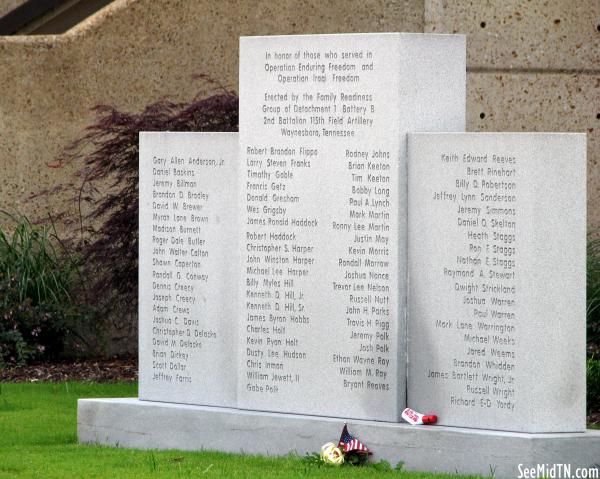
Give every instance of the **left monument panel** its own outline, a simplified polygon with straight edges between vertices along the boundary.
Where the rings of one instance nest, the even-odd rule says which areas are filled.
[[[230,280],[238,269],[236,226],[237,222],[236,201],[238,142],[238,133],[202,133],[144,132],[140,134],[139,159],[139,211],[139,399],[146,400],[207,405],[236,406],[236,373],[222,374],[236,365],[234,337],[231,333],[235,330],[236,281]]]

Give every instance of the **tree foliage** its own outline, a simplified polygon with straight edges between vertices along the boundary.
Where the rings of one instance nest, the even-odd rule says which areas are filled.
[[[238,97],[234,92],[220,88],[197,95],[190,103],[179,103],[163,99],[149,105],[140,113],[125,113],[111,106],[101,105],[94,108],[97,120],[84,130],[82,136],[68,146],[64,151],[55,167],[75,165],[76,173],[73,180],[47,194],[63,194],[65,190],[70,191],[79,211],[77,221],[69,220],[69,214],[60,214],[61,219],[70,226],[69,231],[71,242],[78,248],[83,260],[84,275],[87,279],[86,295],[94,301],[101,312],[113,316],[134,317],[137,310],[138,267],[138,136],[141,131],[214,131],[233,132],[238,130]]]

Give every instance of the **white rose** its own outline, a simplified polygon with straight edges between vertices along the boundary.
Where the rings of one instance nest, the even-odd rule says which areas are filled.
[[[335,444],[331,442],[324,444],[321,448],[321,457],[324,462],[335,465],[341,465],[344,461],[344,457],[343,453],[340,448],[335,445]]]

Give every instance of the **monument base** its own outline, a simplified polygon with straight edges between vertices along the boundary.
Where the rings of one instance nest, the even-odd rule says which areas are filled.
[[[133,398],[79,399],[78,404],[78,442],[144,449],[215,450],[236,453],[283,455],[295,450],[299,455],[320,450],[322,444],[338,439],[345,420],[338,418],[309,416],[143,401]],[[539,465],[570,464],[573,478],[577,467],[600,467],[600,431],[589,430],[583,433],[530,434],[436,426],[413,426],[404,424],[358,420],[349,420],[349,430],[374,451],[373,461],[386,460],[393,465],[403,460],[405,470],[470,474],[499,477],[518,477],[521,470]]]

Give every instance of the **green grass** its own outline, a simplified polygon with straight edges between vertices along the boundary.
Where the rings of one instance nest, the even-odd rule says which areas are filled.
[[[82,397],[129,397],[138,395],[136,384],[44,383],[0,383],[0,478],[34,478],[38,479],[69,478],[206,478],[364,478],[369,477],[417,479],[431,477],[441,478],[460,477],[456,476],[398,472],[379,464],[363,467],[347,467],[317,466],[292,455],[281,458],[273,458],[212,452],[148,451],[78,445],[76,441],[76,400]],[[314,450],[320,449],[320,444],[315,444]]]

